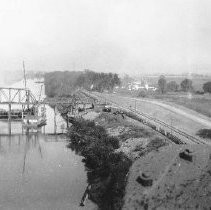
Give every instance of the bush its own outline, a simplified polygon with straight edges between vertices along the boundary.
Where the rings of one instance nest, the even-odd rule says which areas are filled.
[[[179,87],[179,86],[175,81],[171,81],[167,83],[167,91],[171,91],[175,92],[178,91]]]
[[[131,165],[131,161],[122,153],[116,153],[113,151],[119,147],[119,142],[118,138],[108,136],[104,128],[100,126],[96,126],[95,123],[90,121],[81,119],[73,122],[73,125],[69,129],[67,134],[70,139],[70,144],[69,142],[68,147],[80,153],[84,158],[83,161],[88,171],[87,174],[88,179],[88,183],[92,185],[89,195],[90,199],[94,202],[97,203],[100,209],[106,210],[113,209],[111,210],[121,209],[123,203],[123,199],[126,182],[126,176],[128,172]]]
[[[211,129],[202,129],[198,131],[197,134],[199,136],[203,138],[207,138],[211,139]]]
[[[199,90],[195,92],[195,94],[202,95],[204,94],[204,91],[199,91]]]
[[[193,90],[192,81],[193,80],[187,79],[186,79],[182,81],[180,85],[182,90],[182,91],[189,92],[187,91],[192,91]]]
[[[140,90],[138,93],[137,97],[142,97],[143,98],[147,96],[147,91],[145,90]]]
[[[211,93],[211,82],[208,82],[203,84],[203,89],[205,93]]]

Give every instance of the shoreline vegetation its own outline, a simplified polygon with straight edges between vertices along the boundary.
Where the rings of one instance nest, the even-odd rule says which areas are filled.
[[[122,200],[124,195],[124,191],[126,182],[126,177],[132,162],[123,152],[115,153],[115,149],[119,149],[119,140],[115,137],[108,136],[105,129],[101,126],[97,125],[92,121],[80,119],[73,122],[73,125],[69,129],[67,135],[70,139],[69,141],[68,147],[84,157],[83,161],[85,165],[87,172],[87,179],[88,183],[91,187],[89,191],[89,199],[98,205],[99,209],[106,210],[121,209],[122,205]]]
[[[153,150],[157,150],[158,148],[168,144],[165,138],[140,123],[134,123],[135,121],[125,116],[118,114],[102,112],[96,117],[94,121],[87,120],[80,118],[72,120],[72,125],[68,130],[67,135],[69,140],[67,147],[70,148],[83,157],[83,161],[87,171],[87,180],[89,187],[89,191],[88,195],[89,199],[98,205],[99,209],[104,210],[121,210],[124,203],[125,190],[127,182],[127,178],[130,167],[135,160]]]

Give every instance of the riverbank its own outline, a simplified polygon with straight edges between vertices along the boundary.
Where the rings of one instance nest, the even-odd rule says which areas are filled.
[[[68,130],[67,136],[69,137],[69,143],[68,147],[75,151],[82,156],[86,167],[88,183],[90,186],[89,195],[89,199],[98,205],[99,209],[114,210],[122,208],[124,201],[126,183],[129,170],[133,162],[140,157],[169,143],[167,139],[150,128],[122,114],[114,112],[99,112],[91,111],[84,115],[83,118],[76,119],[72,122],[72,126]]]
[[[143,123],[126,116],[123,112],[111,110],[110,111],[97,113],[93,111],[86,114],[80,120],[83,126],[76,124],[72,126],[73,130],[77,127],[79,135],[73,135],[70,141],[70,145],[78,152],[83,156],[87,172],[88,182],[90,186],[89,198],[98,205],[99,209],[109,209],[114,210],[127,209],[149,209],[160,206],[164,209],[170,209],[177,208],[184,209],[188,207],[194,208],[203,207],[207,208],[211,201],[209,200],[210,190],[208,184],[210,181],[210,147],[206,147],[199,145],[176,145],[164,136]],[[77,143],[75,144],[73,140],[77,136]],[[187,157],[182,155],[184,152],[188,153]],[[87,120],[91,116],[92,121]],[[80,128],[84,126],[85,130]],[[103,140],[103,144],[99,143]]]

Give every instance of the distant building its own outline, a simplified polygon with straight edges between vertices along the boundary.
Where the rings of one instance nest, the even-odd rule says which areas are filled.
[[[142,82],[144,81],[140,82],[136,81],[136,82],[129,83],[128,85],[128,89],[132,91],[133,90],[141,90],[139,89],[148,90],[146,91],[150,90],[154,91],[158,88],[151,86],[149,86],[149,85],[146,81]]]

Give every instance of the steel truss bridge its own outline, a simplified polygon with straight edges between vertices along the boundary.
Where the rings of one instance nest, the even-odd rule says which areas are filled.
[[[10,105],[12,104],[25,105],[29,105],[27,104],[33,105],[37,103],[37,101],[33,94],[32,93],[29,89],[17,88],[10,88],[0,87],[0,104]]]
[[[41,101],[38,101],[31,91],[29,89],[19,88],[10,88],[0,87],[0,105],[26,105],[46,104],[53,105],[63,104],[70,105],[74,103],[80,103],[81,100],[78,98],[73,98],[57,100],[53,99],[45,99]]]
[[[90,98],[80,91],[77,92],[74,96],[70,98],[60,99],[51,99],[45,98],[45,99],[41,101],[36,99],[31,90],[22,88],[2,87],[0,87],[0,105],[4,105],[8,106],[8,120],[12,120],[11,119],[13,113],[12,110],[12,105],[21,105],[22,107],[22,113],[26,107],[28,109],[31,107],[33,107],[41,105],[49,105],[55,107],[60,105],[68,107],[72,110],[75,106],[76,108],[78,104],[83,104],[84,106],[91,103]]]

